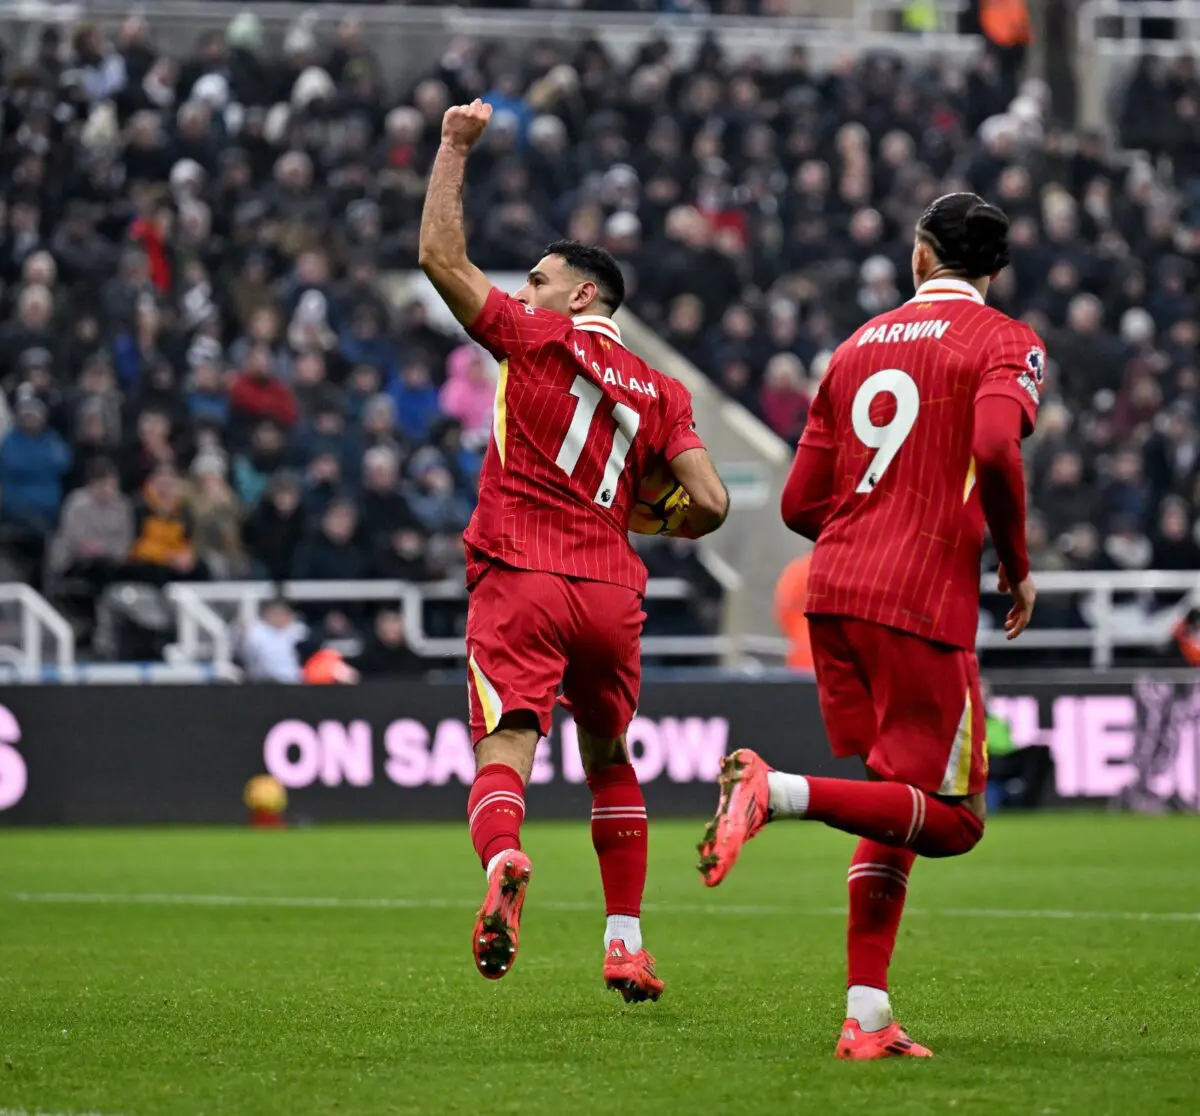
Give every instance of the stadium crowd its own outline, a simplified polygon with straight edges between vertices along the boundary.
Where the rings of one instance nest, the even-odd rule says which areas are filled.
[[[786,440],[797,438],[832,348],[864,319],[905,298],[912,223],[938,193],[970,187],[998,201],[1012,216],[1012,267],[993,285],[995,305],[1030,322],[1048,342],[1047,392],[1030,454],[1033,503],[1030,542],[1035,568],[1200,568],[1197,319],[1200,85],[1191,64],[1138,71],[1120,122],[1127,144],[1176,152],[1171,179],[1144,161],[1109,158],[1101,136],[1077,135],[1047,118],[1045,90],[1031,82],[1018,89],[990,53],[960,70],[941,60],[921,69],[875,54],[817,73],[799,46],[778,66],[730,63],[714,40],[686,59],[654,39],[622,66],[597,42],[542,44],[521,52],[459,39],[397,100],[356,23],[347,19],[325,43],[303,22],[270,54],[257,16],[244,12],[182,59],[162,55],[145,20],[130,18],[112,42],[95,27],[44,31],[37,57],[5,66],[2,136],[0,398],[0,533],[7,554],[89,594],[119,575],[158,583],[183,577],[434,578],[455,573],[491,413],[492,371],[477,349],[432,327],[420,302],[394,307],[385,273],[414,267],[423,187],[446,104],[484,95],[497,112],[472,165],[466,204],[473,258],[488,270],[524,270],[559,233],[608,246],[626,269],[632,309]],[[649,553],[653,573],[688,572],[697,598],[661,619],[668,631],[707,629],[715,589],[693,557],[665,547]],[[357,622],[338,610],[322,618],[336,634]]]

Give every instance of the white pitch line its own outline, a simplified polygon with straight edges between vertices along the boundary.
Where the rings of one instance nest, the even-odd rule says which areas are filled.
[[[258,896],[174,893],[16,892],[9,897],[13,902],[37,904],[159,905],[171,906],[248,907],[315,909],[377,909],[381,910],[474,909],[478,901],[466,899],[424,898],[285,896]],[[1159,911],[1110,911],[1006,908],[907,908],[905,914],[918,916],[975,919],[1200,923],[1200,911],[1169,912]],[[844,907],[811,908],[757,905],[686,903],[647,903],[647,912],[692,914],[845,917]],[[590,912],[597,909],[598,902],[536,901],[537,907],[564,912]],[[0,1116],[11,1116],[1,1108]]]
[[[102,1114],[94,1112],[73,1113],[67,1112],[48,1112],[40,1110],[34,1111],[24,1109],[10,1108],[0,1108],[0,1116],[102,1116]]]

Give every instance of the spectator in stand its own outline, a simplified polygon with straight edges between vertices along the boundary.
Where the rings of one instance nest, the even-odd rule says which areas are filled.
[[[238,649],[248,680],[254,682],[271,682],[285,684],[300,684],[302,677],[301,647],[308,638],[308,628],[298,620],[287,600],[277,597],[264,601],[256,618],[247,626],[238,643]]]
[[[140,491],[153,472],[162,465],[175,465],[179,457],[171,438],[172,430],[169,415],[158,409],[150,407],[138,413],[136,420],[136,441],[128,448],[121,466],[122,486],[125,491],[131,493]]]
[[[90,462],[85,486],[77,489],[68,496],[64,505],[59,528],[52,541],[49,553],[49,568],[55,576],[83,580],[87,585],[92,599],[98,598],[106,586],[125,569],[134,537],[134,519],[132,502],[120,492],[119,472],[110,460],[98,457]]]
[[[395,453],[398,459],[402,459],[404,455],[404,447],[398,435],[394,402],[389,395],[380,393],[368,398],[363,405],[361,421],[362,435],[362,448],[364,452],[374,448],[385,448]]]
[[[760,392],[759,405],[765,420],[774,432],[789,443],[797,443],[806,423],[810,402],[803,365],[793,353],[777,353],[767,362],[763,387]]]
[[[301,502],[301,482],[295,474],[280,470],[269,479],[262,497],[246,522],[244,530],[244,541],[251,558],[253,576],[280,582],[289,577],[294,556],[305,535],[305,517]]]
[[[410,467],[413,480],[404,488],[407,502],[421,527],[430,534],[460,534],[466,528],[472,509],[468,501],[456,492],[453,475],[438,452],[431,449],[423,449],[415,455]]]
[[[1091,486],[1085,483],[1082,459],[1076,451],[1065,451],[1056,455],[1051,461],[1038,503],[1046,519],[1051,535],[1058,535],[1079,524],[1090,522],[1095,512],[1095,501]]]
[[[440,422],[434,433],[433,442],[440,451],[453,476],[456,492],[474,504],[478,491],[478,485],[483,459],[483,447],[474,448],[464,445],[462,424],[457,419],[445,419]]]
[[[394,609],[380,609],[375,616],[371,631],[361,652],[347,661],[363,677],[417,677],[426,670],[426,662],[407,645],[402,613]]]
[[[255,345],[248,351],[242,371],[236,376],[230,390],[229,401],[234,438],[249,431],[254,425],[263,421],[269,421],[286,430],[290,430],[298,419],[298,409],[295,397],[290,388],[275,374],[274,363],[270,348],[262,343]]]
[[[290,576],[296,580],[335,581],[353,581],[366,577],[369,571],[366,557],[358,542],[358,515],[354,502],[342,497],[331,501],[321,517],[319,529],[303,542],[294,555]],[[312,625],[333,636],[346,637],[353,632],[353,619],[361,618],[361,606],[354,605],[344,608],[335,608],[324,603],[306,610]]]
[[[464,440],[473,445],[485,445],[491,429],[496,392],[496,383],[479,347],[473,344],[459,347],[450,354],[446,362],[447,378],[438,398],[438,406],[442,414],[458,420],[462,427]]]
[[[348,328],[339,336],[339,354],[346,364],[352,366],[367,365],[377,370],[382,384],[392,383],[396,376],[398,365],[396,353],[392,345],[382,334],[382,321],[379,309],[371,302],[365,302],[353,307]]]
[[[63,479],[72,464],[72,452],[57,432],[46,427],[47,409],[40,400],[30,395],[18,400],[16,408],[16,424],[0,444],[0,520],[31,539],[42,540],[56,525],[63,498]]]
[[[419,527],[403,527],[376,542],[371,563],[372,576],[390,580],[410,581],[419,583],[435,580],[441,575],[430,558],[428,538]]]
[[[243,577],[249,572],[249,563],[242,544],[241,516],[238,502],[226,479],[227,466],[224,455],[214,450],[197,454],[190,469],[192,481],[188,500],[193,542],[199,562],[215,580],[229,580]]]
[[[1184,663],[1193,668],[1200,668],[1200,608],[1194,607],[1189,609],[1183,619],[1178,622],[1172,633],[1180,655]]]
[[[16,301],[16,318],[0,326],[0,367],[10,369],[19,366],[23,354],[35,349],[53,353],[58,347],[53,320],[54,306],[53,296],[44,285],[29,285],[21,289]]]
[[[437,389],[433,386],[429,363],[415,358],[406,364],[397,382],[391,386],[390,392],[395,402],[397,423],[400,430],[409,440],[418,444],[427,440],[440,414]]]
[[[186,389],[186,401],[188,416],[192,422],[210,421],[222,428],[228,426],[230,415],[230,401],[225,384],[223,371],[214,359],[205,355],[196,364],[187,380]]]
[[[127,329],[120,331],[113,342],[113,357],[120,387],[127,392],[135,391],[144,374],[161,359],[160,345],[161,315],[157,305],[150,297],[140,299],[136,307],[133,320]]]
[[[1165,499],[1161,506],[1158,528],[1154,540],[1152,564],[1154,569],[1177,571],[1200,571],[1200,542],[1197,538],[1199,531],[1190,516],[1187,502],[1182,497],[1172,496]]]
[[[361,531],[368,549],[372,550],[382,541],[400,529],[416,526],[416,518],[399,486],[399,457],[395,450],[385,446],[375,446],[364,454],[362,464]]]
[[[334,457],[342,468],[354,468],[361,455],[362,447],[360,441],[347,422],[345,411],[340,400],[327,399],[318,403],[310,417],[304,421],[297,433],[292,446],[292,460],[297,466],[312,462],[319,456],[328,455]]]
[[[198,563],[192,535],[192,521],[186,504],[184,484],[173,466],[164,464],[157,467],[145,484],[141,495],[135,505],[135,536],[130,552],[130,578],[160,585],[175,580],[204,579],[206,570]]]
[[[352,368],[346,384],[345,399],[347,420],[355,426],[361,428],[365,408],[368,401],[379,394],[382,386],[382,374],[373,364],[359,364]]]
[[[253,509],[259,502],[270,478],[282,468],[285,462],[286,444],[283,432],[274,422],[266,421],[257,424],[252,432],[248,448],[236,456],[234,463],[234,488],[243,506]]]

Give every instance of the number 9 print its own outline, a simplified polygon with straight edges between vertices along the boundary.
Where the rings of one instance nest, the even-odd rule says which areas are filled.
[[[864,445],[877,451],[856,489],[857,493],[870,493],[874,489],[912,431],[916,421],[920,405],[919,389],[911,376],[903,370],[893,368],[882,370],[868,377],[859,388],[853,400],[851,416],[854,433]],[[889,394],[896,399],[896,411],[891,421],[883,425],[875,425],[870,418],[871,403],[881,394]]]

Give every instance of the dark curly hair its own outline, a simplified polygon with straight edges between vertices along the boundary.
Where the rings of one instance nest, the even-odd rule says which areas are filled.
[[[993,275],[1009,264],[1008,236],[1009,219],[1000,209],[973,193],[960,192],[944,195],[931,203],[917,223],[916,236],[931,248],[944,268],[973,279]]]
[[[610,253],[602,248],[571,240],[559,240],[548,245],[544,254],[559,257],[574,271],[594,281],[598,287],[599,298],[608,308],[610,313],[615,313],[625,299],[625,282],[618,263]]]

